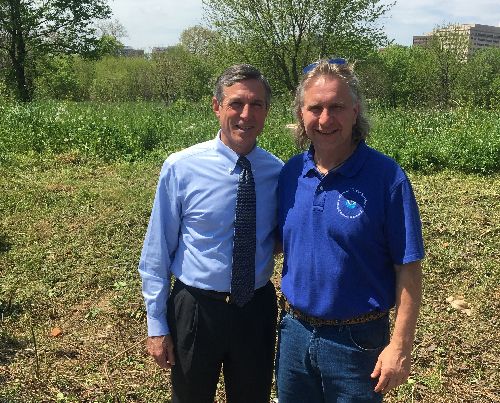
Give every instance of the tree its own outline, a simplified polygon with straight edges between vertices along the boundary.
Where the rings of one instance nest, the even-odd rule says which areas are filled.
[[[188,28],[183,31],[180,36],[180,42],[179,44],[189,52],[193,54],[205,57],[212,55],[218,42],[218,34],[210,29],[198,25]]]
[[[95,47],[94,55],[96,59],[100,59],[106,56],[117,56],[121,55],[124,48],[124,45],[122,39],[128,36],[126,29],[117,19],[113,20],[102,21],[97,24],[97,32],[99,36],[99,40]]]
[[[124,38],[128,37],[128,35],[125,26],[117,19],[113,19],[115,20],[110,20],[102,21],[96,24],[98,33],[100,37],[107,36],[112,37],[118,41],[120,41]]]
[[[238,54],[247,61],[257,64],[272,79],[281,83],[288,91],[293,91],[298,83],[302,67],[319,58],[336,55],[347,57],[352,60],[362,58],[373,49],[386,44],[387,40],[382,27],[376,24],[377,20],[389,10],[392,4],[379,5],[380,0],[203,0],[208,21],[217,32],[236,45]]]
[[[492,47],[488,47],[476,51],[467,61],[460,73],[457,82],[455,93],[456,98],[461,102],[467,103],[476,106],[494,108],[500,106],[500,48]]]
[[[467,59],[469,50],[469,39],[461,29],[459,25],[451,25],[446,27],[436,28],[429,43],[428,48],[434,55],[437,72],[437,85],[434,92],[436,102],[442,106],[446,106],[450,105],[460,72]]]
[[[152,61],[141,57],[114,57],[108,56],[96,62],[93,77],[90,86],[90,98],[94,101],[125,101],[152,100],[155,94],[153,68]]]
[[[111,12],[106,0],[0,0],[0,37],[5,39],[0,41],[0,45],[8,54],[10,60],[11,74],[16,85],[18,97],[23,101],[31,101],[33,90],[31,81],[27,76],[28,67],[34,68],[36,59],[40,55],[90,52],[97,42],[96,29],[93,24],[95,20],[108,18]]]
[[[198,100],[203,97],[211,94],[211,84],[207,78],[212,76],[210,68],[201,57],[189,52],[180,45],[170,47],[165,51],[153,56],[156,88],[158,92],[158,96],[167,104],[181,98],[188,100]]]

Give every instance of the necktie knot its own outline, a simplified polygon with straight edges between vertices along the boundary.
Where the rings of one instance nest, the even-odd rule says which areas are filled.
[[[249,160],[245,157],[244,156],[240,156],[237,162],[237,166],[238,165],[242,168],[247,170],[251,170],[251,164]]]

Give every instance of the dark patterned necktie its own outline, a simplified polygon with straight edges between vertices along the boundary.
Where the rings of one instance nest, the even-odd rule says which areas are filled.
[[[255,185],[250,163],[247,158],[240,156],[237,163],[242,169],[239,178],[236,207],[234,230],[233,257],[233,263],[231,283],[231,301],[235,304],[240,307],[244,306],[253,296],[255,283],[255,262],[256,240],[256,206]]]

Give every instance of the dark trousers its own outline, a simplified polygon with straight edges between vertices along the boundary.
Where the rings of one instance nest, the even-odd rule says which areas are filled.
[[[227,403],[269,403],[272,383],[277,314],[277,304],[274,286],[271,282],[256,291],[252,300],[241,308],[186,285],[177,280],[174,285],[168,303],[168,321],[175,348],[176,364],[171,371],[171,375],[174,403],[213,403],[221,369],[223,370]]]

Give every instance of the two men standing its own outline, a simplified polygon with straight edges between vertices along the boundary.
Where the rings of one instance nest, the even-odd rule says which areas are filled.
[[[331,59],[309,65],[296,93],[297,142],[310,150],[291,159],[282,171],[283,162],[255,145],[268,113],[271,91],[265,78],[251,65],[238,65],[227,69],[217,81],[213,107],[221,128],[216,138],[171,155],[163,165],[139,266],[147,310],[148,350],[162,368],[172,368],[173,402],[213,402],[222,367],[228,402],[269,402],[272,380],[277,310],[276,293],[270,280],[277,227],[284,247],[282,318],[280,322],[276,378],[280,403],[303,402],[374,402],[382,400],[382,395],[407,379],[421,291],[421,261],[424,253],[418,210],[408,178],[395,162],[364,144],[370,128],[363,114],[362,96],[352,69],[344,59]],[[389,337],[388,310],[396,305],[396,319],[393,337]]]

